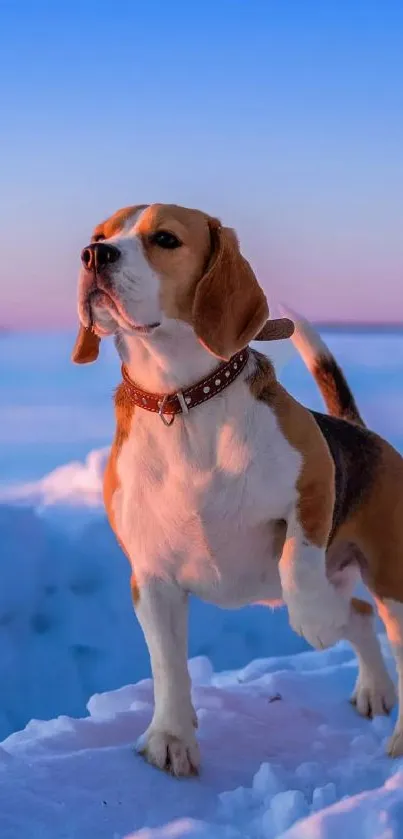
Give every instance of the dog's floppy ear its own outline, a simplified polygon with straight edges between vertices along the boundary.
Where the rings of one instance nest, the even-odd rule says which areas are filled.
[[[193,303],[192,320],[196,334],[203,345],[217,357],[228,361],[239,350],[245,347],[259,332],[269,316],[269,310],[266,298],[249,264],[241,254],[235,232],[228,228],[223,228],[217,219],[208,219],[212,245],[212,255],[205,274],[197,284]]]
[[[92,363],[98,358],[99,352],[100,338],[93,331],[90,327],[84,327],[81,323],[80,325],[75,344],[73,349],[71,358],[74,363],[81,364]]]

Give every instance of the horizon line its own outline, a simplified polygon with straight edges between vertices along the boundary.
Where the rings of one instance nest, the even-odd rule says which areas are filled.
[[[309,321],[313,327],[319,330],[331,331],[348,330],[354,331],[373,330],[386,331],[403,330],[403,320],[337,320],[317,319],[303,318]],[[51,325],[47,326],[39,326],[24,327],[5,325],[0,325],[0,334],[21,333],[53,333],[65,334],[75,331],[76,325],[55,328]]]

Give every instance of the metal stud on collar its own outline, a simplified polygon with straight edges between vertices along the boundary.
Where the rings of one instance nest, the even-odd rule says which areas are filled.
[[[237,353],[227,362],[221,365],[207,377],[184,390],[175,393],[161,394],[145,391],[140,388],[132,381],[124,364],[122,366],[122,373],[124,386],[127,397],[131,403],[147,411],[154,412],[159,416],[164,425],[168,427],[173,424],[175,415],[181,413],[185,415],[189,414],[190,409],[207,401],[227,387],[243,370],[248,360],[248,349],[247,348]]]

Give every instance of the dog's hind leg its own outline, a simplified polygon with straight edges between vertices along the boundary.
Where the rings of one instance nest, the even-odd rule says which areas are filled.
[[[349,640],[357,656],[358,662],[358,675],[351,701],[361,715],[370,718],[375,716],[389,714],[396,700],[396,694],[394,685],[387,671],[376,632],[374,610],[371,603],[351,596],[360,575],[359,566],[355,561],[357,554],[355,547],[351,545],[330,560],[331,564],[341,562],[344,566],[330,575],[334,585],[342,590],[346,596],[351,598],[351,609],[349,621],[340,640]]]
[[[396,694],[393,682],[387,671],[374,625],[374,611],[371,605],[365,601],[353,597],[351,604],[351,618],[345,633],[345,639],[351,643],[357,655],[359,669],[357,681],[351,699],[352,703],[361,715],[371,718],[375,716],[389,714],[396,701]]]
[[[367,497],[355,524],[356,533],[366,561],[363,567],[365,581],[376,602],[379,614],[384,624],[396,663],[398,680],[399,711],[396,726],[388,747],[389,754],[395,757],[403,755],[403,461],[400,455],[386,443],[380,441],[380,460],[371,491]]]
[[[378,610],[381,618],[385,625],[389,641],[395,658],[398,678],[399,712],[394,732],[388,744],[388,753],[393,757],[398,757],[403,755],[403,603],[392,599],[377,599]]]

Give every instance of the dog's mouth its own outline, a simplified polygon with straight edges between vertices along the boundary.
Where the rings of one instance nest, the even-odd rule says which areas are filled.
[[[109,313],[111,317],[121,328],[134,334],[143,335],[150,335],[160,326],[160,322],[153,322],[149,324],[141,324],[129,318],[118,299],[110,291],[106,291],[95,287],[88,295],[85,306],[86,319],[93,330],[101,335],[106,334],[107,330],[94,319],[95,308],[102,309]]]

